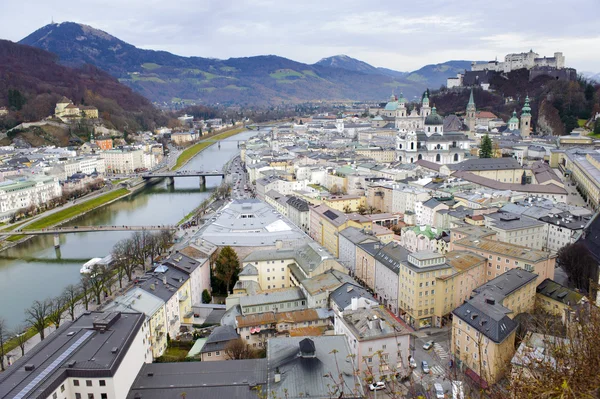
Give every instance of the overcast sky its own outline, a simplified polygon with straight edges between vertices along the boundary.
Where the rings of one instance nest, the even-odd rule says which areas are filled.
[[[0,38],[17,41],[50,22],[52,17],[57,22],[72,21],[87,24],[107,32],[138,47],[165,50],[179,55],[221,58],[274,54],[311,64],[326,56],[345,54],[378,66],[404,71],[417,69],[426,64],[443,62],[452,59],[485,60],[504,57],[505,53],[527,51],[531,48],[543,56],[551,56],[556,51],[563,51],[568,65],[583,71],[600,72],[600,32],[596,20],[600,12],[600,0],[571,0],[559,2],[546,0],[431,0],[427,1],[303,0],[169,0],[89,0],[82,2],[51,2],[44,0],[7,1],[2,5],[0,15]]]

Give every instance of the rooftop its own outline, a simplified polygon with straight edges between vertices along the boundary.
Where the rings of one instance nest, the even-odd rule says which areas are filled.
[[[145,316],[140,313],[100,312],[88,312],[72,322],[68,321],[47,337],[0,375],[0,398],[47,398],[68,377],[109,377],[113,376],[142,326]],[[139,366],[143,364],[144,358],[139,358]],[[27,370],[30,366],[34,367],[32,371]]]
[[[279,289],[274,291],[261,293],[256,295],[240,297],[240,306],[245,307],[250,306],[274,304],[284,302],[303,300],[305,299],[304,295],[299,287],[288,287],[290,288]]]
[[[381,339],[391,337],[408,334],[410,331],[403,325],[393,318],[385,310],[378,308],[361,309],[345,311],[342,318],[344,323],[352,332],[355,337],[360,341]]]
[[[126,399],[180,399],[182,391],[186,393],[188,398],[235,399],[257,399],[255,387],[267,384],[267,359],[251,359],[249,360],[237,360],[198,362],[162,363],[144,364],[137,376]]]
[[[485,238],[467,237],[454,242],[454,245],[464,247],[477,249],[478,250],[518,259],[528,262],[537,263],[545,260],[553,256],[551,253],[533,249],[526,247],[494,240]]]
[[[546,279],[539,284],[536,290],[538,295],[539,294],[570,306],[579,303],[586,298],[581,294],[562,285],[550,279]]]

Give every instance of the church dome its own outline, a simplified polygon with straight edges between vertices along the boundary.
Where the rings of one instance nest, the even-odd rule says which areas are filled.
[[[443,125],[443,118],[439,115],[438,115],[435,107],[433,107],[431,111],[430,115],[427,116],[424,123],[426,125]]]
[[[519,122],[519,118],[518,120],[517,115],[516,111],[517,110],[513,111],[512,117],[508,120],[508,124],[518,124]]]
[[[384,109],[387,111],[396,111],[398,108],[398,102],[396,101],[391,101],[387,103]]]

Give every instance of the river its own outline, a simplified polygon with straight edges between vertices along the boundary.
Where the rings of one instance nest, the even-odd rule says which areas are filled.
[[[0,253],[0,317],[4,318],[10,329],[24,321],[26,308],[35,300],[42,300],[59,295],[68,284],[77,283],[80,278],[79,269],[84,262],[94,257],[103,257],[109,254],[114,244],[119,240],[130,236],[131,232],[120,232],[61,234],[60,256],[55,249],[52,236],[38,236],[28,241]],[[175,186],[168,186],[166,180],[155,185],[146,187],[135,194],[90,212],[71,222],[67,225],[146,225],[175,224],[202,202],[222,182],[220,177],[206,177],[206,192],[199,191],[199,179],[193,177],[175,178]],[[190,161],[182,170],[221,170],[224,164],[239,153],[238,141],[246,140],[257,133],[248,131],[223,140],[220,147],[216,144],[207,148]]]

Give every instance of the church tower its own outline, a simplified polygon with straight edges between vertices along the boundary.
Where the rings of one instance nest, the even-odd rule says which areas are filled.
[[[473,91],[471,88],[470,96],[466,109],[465,126],[466,124],[470,132],[472,132],[475,130],[476,120],[476,108],[473,95]]]
[[[517,130],[519,130],[519,120],[517,117],[516,109],[515,111],[514,109],[512,116],[508,121],[508,130],[512,131]]]
[[[406,104],[406,100],[404,97],[402,91],[398,100],[398,107],[397,116],[401,118],[406,118],[407,114]]]
[[[431,111],[428,95],[428,91],[425,91],[424,96],[422,100],[421,115],[419,115],[423,118],[423,122],[426,117],[430,115]]]
[[[531,109],[529,103],[529,98],[530,97],[526,96],[525,103],[522,109],[520,123],[521,137],[529,137],[531,132]]]

